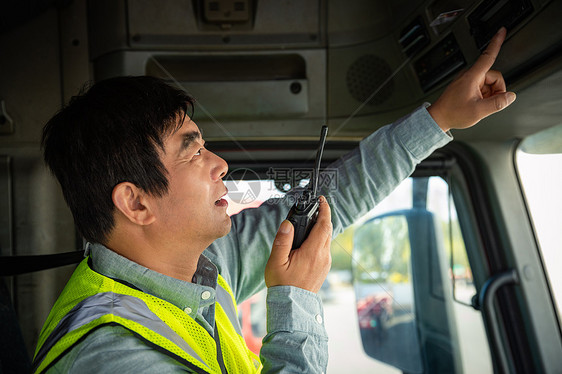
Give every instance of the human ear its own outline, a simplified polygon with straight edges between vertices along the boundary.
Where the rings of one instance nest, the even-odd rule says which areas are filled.
[[[112,199],[115,206],[128,220],[137,225],[148,225],[155,221],[155,217],[150,208],[147,197],[145,192],[132,183],[128,182],[122,182],[114,187],[112,194]]]

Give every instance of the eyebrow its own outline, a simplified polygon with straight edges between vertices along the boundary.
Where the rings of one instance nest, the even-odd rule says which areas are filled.
[[[179,151],[180,153],[190,148],[195,141],[198,140],[202,140],[202,136],[201,132],[197,131],[192,131],[186,133],[182,135],[182,142]]]

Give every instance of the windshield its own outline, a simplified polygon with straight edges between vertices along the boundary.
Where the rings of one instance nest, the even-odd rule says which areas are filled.
[[[536,237],[542,256],[558,311],[561,311],[562,293],[562,274],[559,269],[562,262],[562,246],[560,238],[561,223],[560,216],[562,209],[562,197],[560,191],[562,191],[562,125],[560,125],[526,138],[519,146],[516,155],[516,163],[522,187],[530,213]]]

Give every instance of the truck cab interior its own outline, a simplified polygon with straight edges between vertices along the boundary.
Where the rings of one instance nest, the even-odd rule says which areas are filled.
[[[40,145],[42,126],[87,83],[117,76],[148,75],[164,79],[197,99],[193,118],[204,133],[208,148],[230,163],[227,178],[233,214],[307,183],[310,177],[293,171],[313,168],[320,128],[327,124],[329,131],[321,166],[325,167],[358,145],[362,139],[427,102],[434,102],[455,76],[472,65],[501,26],[507,28],[507,37],[493,68],[503,73],[508,89],[517,93],[517,100],[505,110],[491,116],[470,129],[451,132],[455,140],[419,164],[414,173],[370,213],[332,242],[333,268],[323,288],[330,353],[330,373],[562,373],[562,334],[560,318],[562,250],[559,213],[562,203],[562,0],[163,0],[32,0],[0,3],[0,275],[2,289],[0,301],[0,374],[28,371],[41,327],[82,254],[83,240],[77,232],[57,182],[44,165]],[[265,319],[258,297],[240,311],[247,338],[259,350]]]

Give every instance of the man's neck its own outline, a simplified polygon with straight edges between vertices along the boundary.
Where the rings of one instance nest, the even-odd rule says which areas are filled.
[[[145,267],[162,274],[191,283],[196,270],[200,255],[208,245],[192,243],[175,244],[165,240],[158,240],[147,236],[127,234],[114,233],[111,237],[106,246],[110,249],[122,256]]]

